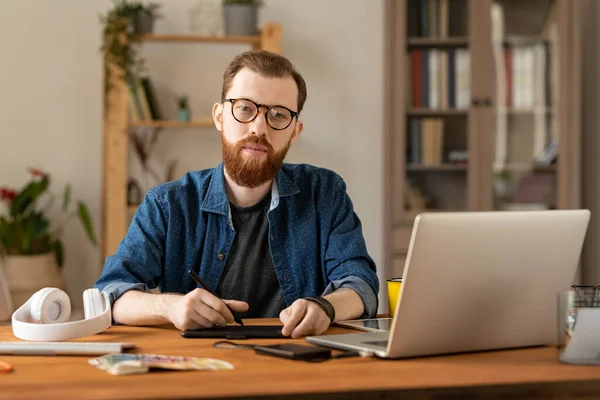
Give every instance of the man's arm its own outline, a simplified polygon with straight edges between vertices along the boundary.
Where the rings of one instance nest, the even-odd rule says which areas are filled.
[[[331,303],[335,310],[335,318],[334,322],[339,321],[359,318],[360,316],[364,314],[364,305],[361,298],[354,290],[347,288],[341,288],[328,295],[322,296]]]
[[[172,323],[179,329],[192,329],[217,325],[224,325],[228,322],[233,322],[233,316],[222,301],[203,289],[196,289],[185,295],[173,294],[154,294],[149,291],[157,287],[163,274],[163,268],[165,256],[165,240],[169,218],[161,199],[155,192],[150,191],[138,209],[125,238],[119,246],[115,255],[108,257],[102,275],[93,286],[108,293],[111,301],[112,313],[115,322],[128,325],[148,325]],[[248,307],[247,303],[227,300],[228,304],[236,311],[245,311]]]
[[[126,325],[153,325],[170,323],[167,313],[168,306],[183,295],[175,294],[153,294],[132,290],[125,293],[114,303],[112,311],[115,322]]]
[[[359,296],[363,303],[362,313],[358,314],[353,313],[349,315],[350,319],[357,318],[370,318],[376,315],[378,303],[379,280],[376,271],[376,265],[368,253],[362,231],[362,224],[355,212],[350,198],[346,190],[345,182],[340,177],[334,186],[332,223],[329,231],[328,242],[325,257],[325,268],[329,282],[322,295],[326,297],[345,288],[350,289]]]
[[[244,302],[229,300],[222,301],[204,289],[197,289],[185,295],[175,294],[152,294],[133,290],[125,293],[113,304],[113,317],[116,322],[127,325],[151,325],[173,323],[179,330],[195,329],[217,325],[225,325],[234,321],[233,316],[225,305],[226,302],[235,311],[242,312],[248,310],[248,304]]]
[[[333,194],[332,221],[328,237],[328,244],[325,256],[325,268],[330,283],[321,295],[331,303],[335,311],[335,321],[350,319],[375,317],[378,304],[377,294],[379,289],[379,282],[376,272],[375,264],[368,253],[362,232],[361,222],[354,211],[352,203],[347,193],[344,181],[340,178],[335,185]],[[321,334],[330,326],[330,320],[325,312],[319,305],[303,299],[299,299],[281,313],[280,318],[284,324],[283,334],[296,337],[312,334]]]
[[[123,295],[130,290],[149,292],[160,284],[160,280],[163,274],[163,267],[165,255],[165,240],[169,217],[164,211],[161,197],[151,190],[146,195],[138,208],[125,236],[114,254],[107,257],[101,276],[95,283],[94,287],[109,294],[111,306]]]

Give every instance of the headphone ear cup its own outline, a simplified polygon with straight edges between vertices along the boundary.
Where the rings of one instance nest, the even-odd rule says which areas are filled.
[[[32,320],[37,323],[41,323],[42,304],[42,300],[46,294],[55,289],[56,288],[43,288],[34,293],[31,298],[30,313]]]
[[[89,289],[86,289],[83,294],[84,316],[85,319],[90,319],[100,315],[103,313],[104,306],[104,302],[100,292],[97,288],[93,288]]]
[[[31,319],[37,323],[58,323],[65,322],[69,319],[71,310],[70,300],[65,292],[57,288],[43,288],[37,292],[31,297],[30,312]]]

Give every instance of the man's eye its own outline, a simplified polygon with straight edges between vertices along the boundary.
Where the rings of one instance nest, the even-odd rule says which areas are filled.
[[[270,113],[270,117],[277,120],[285,120],[287,117],[285,113],[278,111],[280,110],[273,109]]]

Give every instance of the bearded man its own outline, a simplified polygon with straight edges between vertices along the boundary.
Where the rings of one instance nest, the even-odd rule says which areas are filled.
[[[216,168],[189,172],[178,180],[155,187],[147,193],[116,253],[106,259],[103,273],[93,287],[110,293],[114,322],[129,325],[146,325],[172,323],[180,330],[208,328],[234,322],[233,311],[243,318],[280,317],[283,335],[295,337],[322,333],[336,320],[373,317],[376,313],[379,286],[375,265],[366,248],[361,223],[354,210],[342,177],[329,170],[304,164],[283,164],[286,153],[304,129],[299,117],[307,96],[305,81],[286,57],[260,50],[243,53],[235,58],[224,72],[221,101],[215,104],[212,111],[214,122],[221,135],[223,160]],[[199,275],[208,288],[199,287],[189,274],[190,270]]]

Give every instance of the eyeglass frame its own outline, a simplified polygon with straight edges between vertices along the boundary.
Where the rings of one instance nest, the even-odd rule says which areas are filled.
[[[227,101],[231,103],[231,111],[232,115],[236,121],[245,124],[249,123],[255,120],[260,113],[260,107],[266,107],[265,116],[265,120],[268,126],[273,129],[279,131],[287,129],[293,121],[295,116],[297,120],[297,116],[300,114],[284,106],[280,105],[272,105],[260,104],[246,98],[227,98],[222,100],[223,102]],[[247,121],[241,121],[235,116],[233,108],[234,103],[240,100],[247,101],[255,105],[257,110],[254,116],[251,120]],[[275,128],[269,123],[268,112],[272,109],[277,107],[285,109],[290,112],[291,116],[290,121],[284,128]]]

